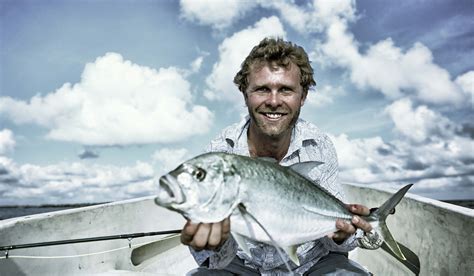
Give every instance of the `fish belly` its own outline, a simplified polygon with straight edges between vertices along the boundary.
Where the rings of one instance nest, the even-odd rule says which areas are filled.
[[[286,246],[297,245],[323,237],[328,234],[336,231],[335,224],[338,218],[350,220],[351,215],[330,197],[320,194],[316,194],[318,191],[311,188],[309,192],[301,189],[295,189],[291,190],[291,185],[281,188],[276,188],[273,183],[269,189],[262,190],[266,185],[260,181],[260,189],[248,193],[247,199],[242,202],[247,210],[261,225],[261,226],[252,218],[241,213],[237,210],[231,217],[232,231],[256,241],[271,244],[271,240],[268,235],[269,233],[279,246]],[[265,228],[268,234],[261,228]]]

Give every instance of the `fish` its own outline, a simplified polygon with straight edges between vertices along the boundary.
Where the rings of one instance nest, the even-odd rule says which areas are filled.
[[[295,252],[299,245],[324,237],[336,231],[336,219],[342,219],[350,223],[353,215],[347,208],[346,204],[334,196],[316,181],[311,180],[309,173],[324,163],[315,161],[297,163],[287,167],[279,165],[275,160],[267,158],[253,158],[229,153],[213,152],[199,155],[181,164],[174,170],[158,178],[158,193],[155,199],[156,204],[177,212],[193,222],[212,223],[221,221],[230,216],[232,235],[244,252],[249,253],[245,240],[247,239],[272,245],[286,252],[291,260],[299,266],[299,260]],[[362,216],[381,236],[388,250],[400,261],[406,260],[404,247],[400,248],[387,227],[385,220],[413,184],[409,184],[402,188],[388,199],[385,203],[368,216]]]

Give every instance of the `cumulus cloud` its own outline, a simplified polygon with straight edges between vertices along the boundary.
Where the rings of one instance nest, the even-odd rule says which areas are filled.
[[[189,82],[185,78],[180,70],[173,67],[156,70],[148,67],[138,65],[123,59],[121,55],[116,53],[108,53],[86,65],[81,77],[81,81],[74,85],[67,83],[57,90],[44,96],[36,95],[27,102],[6,97],[0,98],[0,114],[6,114],[14,123],[33,123],[45,127],[50,130],[46,137],[56,140],[76,142],[86,145],[120,145],[173,142],[185,139],[193,135],[207,133],[214,116],[206,107],[194,104]]]
[[[214,64],[212,72],[206,79],[206,83],[208,88],[205,92],[205,96],[210,100],[223,100],[236,103],[242,103],[242,98],[241,94],[233,83],[233,79],[235,75],[239,70],[241,64],[252,48],[264,38],[269,36],[280,37],[284,37],[286,34],[280,21],[276,16],[266,18],[262,18],[253,26],[240,31],[225,39],[219,46],[219,58],[218,62]]]
[[[184,148],[174,149],[165,148],[158,150],[153,153],[152,158],[156,168],[156,172],[165,173],[176,168],[180,164],[187,160],[190,156],[188,150]]]
[[[309,91],[306,99],[305,104],[313,107],[317,107],[326,106],[332,103],[333,103],[334,99],[335,98],[339,96],[346,95],[345,94],[344,90],[340,87],[334,87],[330,85],[325,85],[320,89],[316,89],[316,91]]]
[[[154,181],[154,171],[151,164],[139,161],[133,166],[87,165],[78,162],[72,163],[61,163],[44,166],[29,164],[19,165],[10,159],[0,156],[0,204],[31,204],[86,203],[122,200],[141,196],[152,195],[156,189]]]
[[[4,129],[0,131],[0,155],[3,155],[9,152],[13,151],[14,148],[16,144],[13,133],[11,130],[7,129]]]
[[[414,108],[410,99],[405,98],[394,102],[386,108],[386,111],[390,116],[395,125],[396,130],[401,133],[406,137],[418,143],[426,141],[427,139],[440,138],[448,138],[453,135],[457,128],[455,124],[441,114],[428,108],[427,106],[423,105]]]
[[[468,98],[470,98],[471,104],[471,108],[473,104],[474,106],[474,71],[470,70],[472,71],[467,72],[464,74],[457,77],[455,81],[461,88]]]
[[[253,1],[229,0],[203,0],[199,1],[189,0],[180,0],[181,16],[187,20],[203,25],[209,25],[216,29],[222,29],[227,27],[237,20],[248,11],[255,7],[256,3]]]
[[[270,8],[277,10],[284,21],[288,23],[293,28],[299,32],[305,34],[312,32],[322,32],[329,25],[333,22],[342,20],[348,22],[356,20],[355,11],[355,1],[340,0],[330,1],[321,1],[315,0],[305,5],[299,6],[290,1],[280,0],[278,1],[258,1],[263,7]]]
[[[448,71],[434,63],[431,51],[421,43],[415,43],[412,47],[405,51],[395,45],[392,39],[388,38],[370,46],[365,53],[361,53],[358,43],[348,29],[347,20],[333,20],[326,30],[326,39],[323,43],[316,46],[316,52],[320,58],[325,58],[335,65],[344,67],[350,70],[351,81],[361,89],[371,88],[380,92],[390,99],[396,99],[409,95],[422,102],[436,104],[445,104],[462,105],[466,98],[460,86],[452,80]]]
[[[341,181],[348,182],[379,185],[392,187],[400,184],[415,183],[413,191],[432,196],[436,194],[440,196],[445,192],[456,197],[462,197],[463,193],[474,190],[474,159],[472,152],[474,141],[471,136],[459,130],[461,128],[447,118],[425,106],[414,107],[409,100],[404,99],[396,102],[387,108],[387,113],[394,119],[395,129],[400,136],[386,143],[381,137],[376,137],[360,139],[351,139],[345,134],[332,137],[338,153],[341,171],[340,176]]]

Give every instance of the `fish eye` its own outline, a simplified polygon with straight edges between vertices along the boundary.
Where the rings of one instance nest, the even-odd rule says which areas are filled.
[[[201,168],[197,168],[193,173],[193,175],[197,180],[202,181],[203,181],[206,176],[206,172],[202,169]]]

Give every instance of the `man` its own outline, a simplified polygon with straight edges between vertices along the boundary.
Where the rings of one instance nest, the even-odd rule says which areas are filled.
[[[208,151],[219,151],[255,157],[268,157],[276,159],[282,165],[290,165],[294,163],[308,161],[321,161],[325,163],[319,167],[321,173],[313,178],[340,199],[344,197],[342,189],[337,181],[337,156],[333,145],[328,137],[315,126],[299,118],[300,110],[304,103],[310,88],[315,85],[312,69],[305,51],[301,47],[280,39],[266,38],[254,47],[243,63],[241,69],[234,78],[234,82],[242,93],[249,113],[244,121],[226,128],[219,137],[211,142]],[[348,260],[346,255],[336,252],[346,252],[356,247],[354,235],[357,228],[370,233],[372,226],[356,215],[368,215],[370,211],[367,207],[359,205],[348,205],[349,210],[355,214],[351,224],[340,220],[336,222],[337,232],[327,237],[301,245],[296,252],[301,263],[298,267],[285,256],[283,261],[273,246],[249,242],[250,257],[242,251],[230,235],[231,223],[229,218],[217,223],[191,223],[189,220],[182,230],[181,243],[191,246],[191,253],[202,268],[190,273],[194,275],[232,275],[232,273],[243,275],[261,274],[275,275],[288,273],[284,263],[288,262],[295,274],[319,275],[330,272],[352,273],[364,275],[368,274],[362,268]]]

